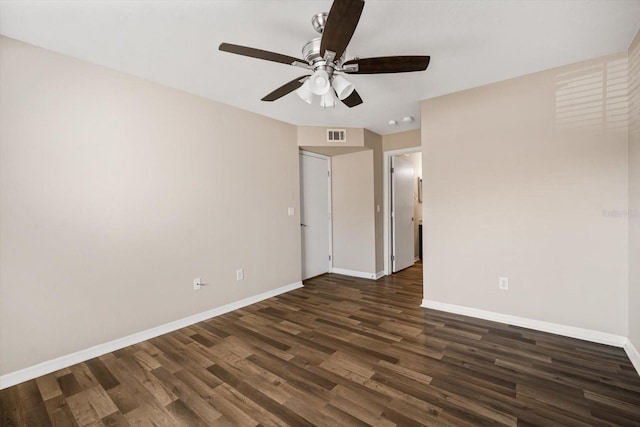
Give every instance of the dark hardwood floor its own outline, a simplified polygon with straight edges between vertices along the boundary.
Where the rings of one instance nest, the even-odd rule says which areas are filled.
[[[93,425],[206,426],[219,425],[283,425],[468,426],[489,425],[640,426],[640,379],[622,349],[420,308],[422,273],[419,265],[375,282],[330,274],[306,281],[305,287],[242,309],[0,391],[2,426]]]

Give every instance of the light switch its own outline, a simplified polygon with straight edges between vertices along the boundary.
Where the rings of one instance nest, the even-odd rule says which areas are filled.
[[[289,207],[288,210],[288,216],[294,216],[295,214],[295,209],[293,207]]]

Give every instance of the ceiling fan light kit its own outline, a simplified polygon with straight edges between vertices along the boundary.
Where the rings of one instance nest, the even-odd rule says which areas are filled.
[[[320,107],[327,108],[335,107],[337,103],[336,97],[342,101],[349,97],[354,92],[354,85],[343,77],[338,75],[331,77],[323,70],[318,70],[314,75],[309,78],[296,90],[296,94],[303,100],[309,104],[313,104],[314,95],[320,96]]]
[[[335,107],[336,103],[336,96],[333,90],[329,90],[329,91],[321,96],[320,103],[321,107],[326,108],[330,108]]]
[[[313,93],[311,89],[311,84],[308,78],[299,88],[295,91],[300,98],[309,104],[311,104],[313,100]]]
[[[336,92],[336,93],[340,100],[343,100],[349,96],[355,89],[354,85],[342,76],[340,75],[335,75],[333,79],[332,85]]]
[[[310,79],[311,83],[311,91],[316,95],[324,95],[329,91],[331,87],[330,78],[327,72],[323,70],[319,69],[314,72]]]
[[[225,43],[220,44],[219,50],[244,56],[296,66],[311,71],[311,75],[302,76],[287,83],[263,97],[262,101],[274,101],[294,91],[306,102],[312,104],[314,95],[321,96],[320,105],[324,108],[336,106],[336,97],[345,105],[350,108],[360,105],[363,101],[352,83],[345,79],[341,74],[378,74],[412,72],[426,70],[430,60],[430,56],[394,56],[367,58],[355,58],[345,61],[346,49],[355,31],[364,7],[364,0],[334,0],[329,13],[318,13],[311,18],[312,26],[321,36],[306,43],[302,49],[303,59],[293,57],[259,49]]]

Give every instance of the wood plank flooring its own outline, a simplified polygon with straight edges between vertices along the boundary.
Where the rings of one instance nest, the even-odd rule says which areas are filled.
[[[420,308],[422,273],[420,264],[377,282],[329,274],[305,281],[305,287],[242,309],[0,391],[2,426],[134,426],[277,426],[288,425],[349,426],[353,425],[398,426],[558,425],[565,426],[640,426],[640,379],[622,349]]]

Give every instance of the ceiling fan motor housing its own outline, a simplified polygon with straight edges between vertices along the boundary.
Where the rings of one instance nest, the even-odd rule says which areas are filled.
[[[340,68],[342,62],[344,57],[337,60],[328,60],[320,55],[321,38],[319,37],[313,39],[303,46],[302,53],[305,60],[312,68],[314,72],[318,70],[324,70],[331,76],[332,76],[336,68]]]
[[[320,56],[320,50],[321,38],[319,37],[313,39],[304,45],[302,51],[304,59],[311,65],[314,66],[317,62],[325,60]]]

